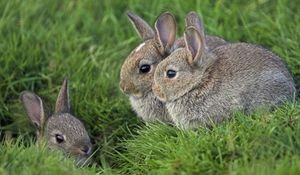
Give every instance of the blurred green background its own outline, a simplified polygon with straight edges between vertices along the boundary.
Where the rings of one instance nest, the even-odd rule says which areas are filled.
[[[202,18],[207,34],[220,36],[230,42],[250,42],[269,49],[281,57],[290,69],[299,90],[300,84],[300,1],[280,0],[252,0],[248,1],[236,0],[195,0],[191,1],[169,0],[158,0],[146,1],[130,0],[126,1],[94,0],[69,1],[53,0],[0,0],[0,134],[2,142],[0,149],[0,174],[38,174],[42,172],[65,174],[173,174],[285,174],[300,173],[300,106],[297,98],[294,102],[279,108],[272,112],[264,114],[257,113],[249,116],[237,113],[232,120],[210,130],[201,128],[197,131],[181,131],[173,127],[158,123],[147,126],[139,119],[131,109],[127,97],[120,92],[118,84],[120,67],[127,56],[141,41],[131,25],[125,13],[129,10],[139,15],[153,26],[156,17],[162,12],[169,11],[175,15],[178,26],[177,35],[182,36],[185,16],[189,11],[197,11]],[[45,149],[37,148],[34,144],[34,131],[19,100],[19,93],[24,90],[31,90],[40,95],[49,108],[53,110],[54,104],[61,84],[66,75],[70,81],[71,108],[74,115],[84,122],[95,146],[96,151],[93,157],[93,165],[77,170],[70,161],[55,153],[50,153]],[[9,131],[13,135],[14,141],[4,141],[4,135]],[[38,166],[42,161],[45,166]],[[28,171],[19,171],[24,168]]]

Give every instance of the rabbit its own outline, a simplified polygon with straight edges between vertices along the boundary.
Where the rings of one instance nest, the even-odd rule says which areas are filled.
[[[296,91],[293,79],[280,58],[271,52],[261,47],[252,44],[244,43],[235,43],[222,45],[212,50],[208,51],[204,39],[204,33],[191,26],[184,31],[184,39],[187,47],[178,49],[157,65],[154,76],[153,91],[155,96],[161,101],[165,103],[167,110],[176,126],[183,129],[191,129],[199,127],[210,127],[213,122],[217,124],[230,117],[233,111],[237,110],[241,110],[247,113],[260,109],[269,110],[275,105],[292,100],[295,96]]]
[[[131,12],[126,13],[143,42],[131,52],[124,62],[120,72],[120,88],[125,94],[129,95],[130,102],[132,107],[139,117],[140,117],[146,122],[151,122],[157,120],[169,123],[171,120],[164,104],[154,96],[151,88],[153,83],[154,73],[157,64],[178,48],[184,47],[184,40],[181,38],[176,40],[176,22],[174,17],[171,13],[167,12],[160,14],[155,23],[155,32],[143,19]],[[186,16],[186,25],[192,25],[198,28],[199,24],[198,15],[194,12]],[[208,45],[213,47],[226,43],[223,39],[212,36],[207,36]]]
[[[129,54],[122,66],[120,73],[120,89],[126,94],[128,94],[132,108],[136,111],[137,115],[147,122],[158,120],[166,122],[170,122],[170,119],[163,103],[156,98],[151,91],[151,88],[153,80],[153,76],[156,65],[168,55],[171,53],[176,37],[176,24],[174,16],[171,13],[167,12],[160,14],[155,23],[155,31],[141,18],[129,11],[127,14],[129,18],[143,42]]]
[[[74,157],[77,165],[81,165],[87,162],[88,158],[91,154],[92,150],[92,145],[88,133],[85,128],[82,122],[70,114],[70,109],[68,81],[69,80],[65,79],[64,80],[57,99],[55,109],[55,113],[47,117],[44,109],[44,105],[42,100],[39,96],[32,92],[27,91],[23,91],[20,96],[21,101],[23,104],[29,118],[36,128],[37,142],[39,142],[43,140],[47,141],[47,145],[50,150],[59,150],[63,152],[67,155]]]

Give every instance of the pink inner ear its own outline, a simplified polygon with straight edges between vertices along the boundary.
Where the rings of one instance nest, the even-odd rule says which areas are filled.
[[[195,37],[191,36],[189,36],[188,47],[192,55],[193,60],[195,60],[198,52],[200,51],[200,44]]]
[[[202,48],[203,47],[202,44],[201,37],[198,31],[194,28],[188,28],[185,33],[185,39],[187,47],[190,52],[191,53],[193,62],[197,62],[200,58],[201,60]]]
[[[30,119],[36,126],[40,128],[42,123],[43,117],[43,107],[41,99],[37,96],[31,93],[28,92],[22,95],[22,100],[28,115]]]
[[[35,125],[39,126],[41,122],[41,111],[37,105],[31,104],[30,108],[29,106],[26,106],[26,109],[29,116],[31,120]]]
[[[198,51],[199,51],[200,48],[198,43],[197,43],[195,38],[192,38],[190,42],[191,42],[189,46],[190,50],[192,54],[193,59],[195,59]]]
[[[174,43],[176,35],[176,25],[172,15],[167,13],[168,14],[163,14],[157,19],[156,24],[156,30],[158,37],[159,40],[163,48],[167,50],[171,48]]]
[[[164,48],[166,48],[167,44],[168,43],[170,39],[168,38],[170,38],[170,34],[168,34],[168,31],[166,27],[162,26],[162,27],[163,28],[159,29],[160,33],[160,39]]]

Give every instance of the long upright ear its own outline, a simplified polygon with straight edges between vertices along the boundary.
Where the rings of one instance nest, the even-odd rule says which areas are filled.
[[[157,42],[159,45],[159,50],[162,54],[166,53],[170,53],[173,45],[176,38],[176,23],[175,18],[172,14],[168,12],[164,12],[158,17],[155,23],[156,37]]]
[[[64,80],[58,96],[57,99],[55,108],[55,112],[58,113],[69,113],[70,111],[69,95],[68,80],[65,78]]]
[[[154,38],[155,34],[152,28],[141,18],[135,14],[129,11],[128,10],[127,15],[128,17],[136,31],[139,35],[142,40],[144,41],[149,39]]]
[[[185,19],[186,27],[187,28],[191,26],[195,27],[198,30],[202,37],[206,36],[205,35],[205,31],[204,26],[199,16],[196,12],[192,11],[188,13]]]
[[[20,98],[24,106],[28,116],[31,121],[36,127],[38,131],[37,132],[38,135],[43,130],[45,121],[45,115],[44,110],[43,103],[40,97],[33,93],[28,91],[23,91],[20,96]]]
[[[188,62],[192,65],[201,65],[203,62],[202,56],[203,57],[205,53],[205,43],[199,32],[195,27],[191,26],[185,30],[184,37],[186,46],[186,50],[187,48],[189,54],[188,58]]]

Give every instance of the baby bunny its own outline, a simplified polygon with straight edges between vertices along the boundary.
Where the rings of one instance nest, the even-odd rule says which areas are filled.
[[[90,139],[86,130],[83,124],[76,118],[70,114],[70,107],[68,90],[68,81],[69,80],[65,79],[60,90],[59,94],[57,98],[55,109],[55,113],[48,117],[46,115],[44,108],[43,102],[40,97],[33,93],[28,91],[23,91],[20,96],[20,98],[31,121],[36,127],[37,139],[38,142],[44,139],[47,140],[48,147],[52,150],[59,150],[63,152],[68,155],[73,156],[76,160],[77,165],[83,164],[87,159],[90,155],[92,151],[92,145]]]
[[[163,103],[154,96],[151,89],[153,81],[154,71],[158,63],[171,53],[176,36],[176,24],[175,19],[171,13],[167,12],[161,14],[157,19],[155,23],[155,31],[143,20],[138,16],[128,11],[127,15],[143,41],[144,42],[132,51],[123,64],[120,73],[120,88],[124,93],[129,95],[131,105],[136,112],[144,121],[149,122],[157,120],[168,122],[170,119]]]
[[[172,119],[177,126],[184,129],[200,126],[209,126],[211,121],[218,123],[230,116],[234,110],[242,110],[249,112],[261,107],[268,109],[287,100],[292,100],[296,92],[293,80],[287,69],[278,56],[263,48],[251,44],[243,43],[228,44],[220,46],[210,51],[206,50],[206,44],[204,41],[204,32],[200,32],[191,25],[185,31],[184,36],[186,47],[178,49],[169,56],[158,65],[155,72],[154,79],[153,92],[161,101],[166,102],[167,109]]]
[[[129,18],[143,42],[143,43],[133,50],[122,65],[120,76],[120,88],[124,93],[129,95],[131,106],[142,119],[147,122],[158,120],[170,122],[170,118],[164,104],[154,96],[151,88],[153,83],[154,74],[157,64],[165,58],[172,52],[178,48],[184,47],[184,41],[182,38],[175,41],[176,35],[176,24],[174,16],[168,12],[162,13],[157,19],[155,23],[155,31],[142,19],[138,16],[130,12],[127,13]],[[186,17],[186,26],[192,26],[199,27],[201,24],[198,16],[195,12],[191,12]],[[209,47],[213,48],[226,43],[223,39],[213,36],[207,36],[206,39]]]

